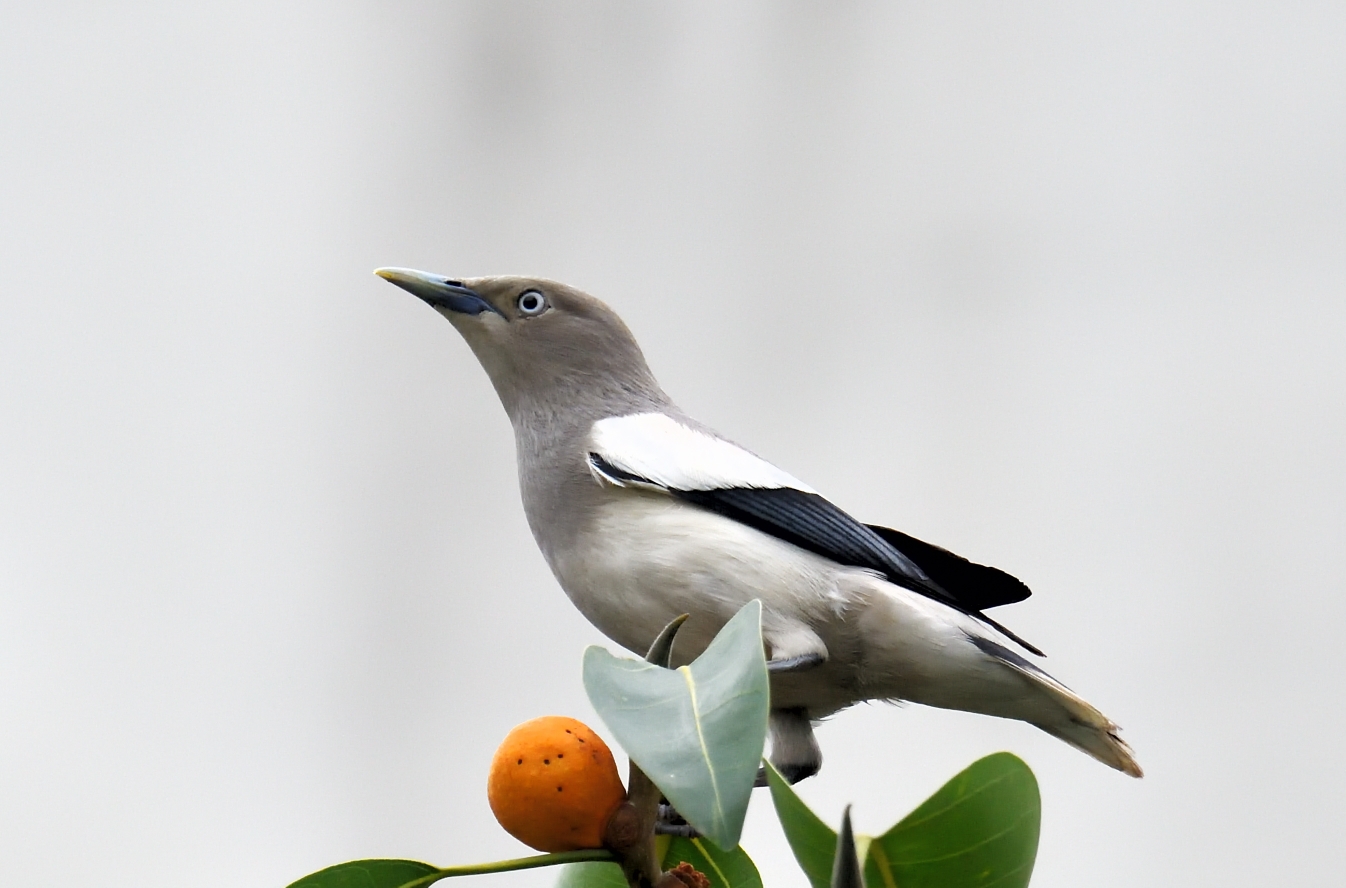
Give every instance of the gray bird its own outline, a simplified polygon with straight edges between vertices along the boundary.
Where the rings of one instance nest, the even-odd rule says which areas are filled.
[[[658,386],[631,331],[607,305],[581,291],[549,280],[511,276],[456,280],[409,269],[383,268],[375,273],[427,302],[454,325],[482,364],[512,422],[523,505],[533,535],[557,580],[581,613],[614,642],[641,653],[669,621],[683,613],[692,614],[678,636],[678,658],[685,662],[699,654],[728,619],[754,597],[763,603],[762,628],[771,673],[770,760],[793,782],[817,772],[822,760],[812,723],[863,700],[905,701],[1026,721],[1132,777],[1143,773],[1112,721],[1023,656],[1042,653],[984,614],[984,609],[1025,599],[1030,591],[1012,576],[890,529],[862,524],[789,474],[685,415]]]

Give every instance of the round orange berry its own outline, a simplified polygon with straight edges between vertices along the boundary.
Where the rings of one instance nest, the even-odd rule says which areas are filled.
[[[516,838],[539,851],[552,852],[602,847],[605,826],[612,813],[625,800],[625,792],[610,750],[600,737],[584,724],[567,716],[544,716],[518,725],[507,735],[492,760],[488,781],[488,798],[491,809],[501,825]]]

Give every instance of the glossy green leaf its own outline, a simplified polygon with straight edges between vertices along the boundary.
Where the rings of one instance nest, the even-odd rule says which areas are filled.
[[[438,872],[439,868],[417,861],[393,859],[371,859],[345,863],[326,868],[292,883],[288,888],[396,888]]]
[[[768,761],[765,768],[774,807],[787,839],[797,861],[813,888],[829,888],[831,879],[838,834],[829,827],[802,801],[782,775]]]
[[[1027,765],[1011,753],[998,753],[979,760],[952,779],[923,804],[879,838],[855,837],[868,888],[1021,888],[1029,883],[1038,843],[1041,806],[1036,780]],[[776,810],[794,854],[814,888],[829,888],[837,837],[799,798],[785,780],[768,765],[767,774]]]
[[[708,877],[713,888],[762,888],[762,881],[754,864],[741,847],[726,851],[703,839],[667,838],[659,840],[666,848],[661,859],[661,868],[668,870],[683,862],[690,864]],[[619,866],[609,863],[589,863],[565,866],[556,888],[628,888]]]
[[[288,888],[422,888],[440,880],[457,876],[488,874],[587,861],[612,860],[612,854],[605,850],[581,850],[554,853],[480,864],[442,868],[415,861],[391,859],[375,859],[355,861],[332,866],[305,877],[291,884]]]
[[[584,685],[594,707],[625,751],[690,824],[725,850],[737,845],[766,735],[769,700],[768,680],[761,638],[761,604],[753,600],[729,621],[701,655],[689,665],[672,671],[644,661],[615,657],[599,646],[585,651],[583,670]]]
[[[671,841],[663,859],[663,868],[668,870],[685,861],[708,877],[713,888],[762,888],[762,880],[752,860],[740,846],[726,851],[703,839],[688,839],[678,837]]]
[[[951,886],[1021,888],[1029,884],[1039,840],[1041,804],[1037,782],[1029,766],[1011,753],[998,753],[979,760],[959,774],[903,820],[870,843],[864,874],[870,887],[897,885],[903,888],[947,888]]]

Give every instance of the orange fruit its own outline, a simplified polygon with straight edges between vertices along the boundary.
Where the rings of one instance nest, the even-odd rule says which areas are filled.
[[[488,802],[499,823],[511,834],[537,851],[552,852],[601,847],[607,820],[626,797],[612,754],[604,741],[582,722],[563,716],[545,716],[520,724],[509,733],[493,757],[488,780]]]

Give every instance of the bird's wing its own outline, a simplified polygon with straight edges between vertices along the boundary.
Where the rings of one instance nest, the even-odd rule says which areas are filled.
[[[984,609],[1023,601],[1031,595],[1031,591],[1024,583],[1002,570],[973,562],[942,548],[889,528],[867,525],[870,529],[896,549],[911,558],[931,580],[954,595],[967,606],[979,611]]]
[[[688,426],[667,415],[659,413],[644,413],[603,419],[595,423],[590,436],[591,469],[601,480],[621,486],[632,484],[669,491],[707,491],[728,488],[777,489],[788,488],[814,494],[812,489],[782,470],[738,446],[715,436]],[[595,459],[618,471],[611,475],[597,467]]]
[[[982,608],[1022,600],[1030,595],[1027,587],[1003,571],[970,562],[945,550],[890,529],[864,525],[789,474],[736,445],[656,412],[603,419],[593,425],[587,455],[590,471],[600,483],[656,490],[702,507],[842,564],[873,570],[898,585],[980,619],[1035,654],[1043,652],[981,612]]]
[[[733,519],[842,564],[874,570],[895,583],[966,612],[975,611],[933,580],[916,560],[787,473],[734,444],[685,425],[664,414],[648,413],[604,419],[596,423],[591,435],[588,459],[591,472],[603,483],[656,489]]]

